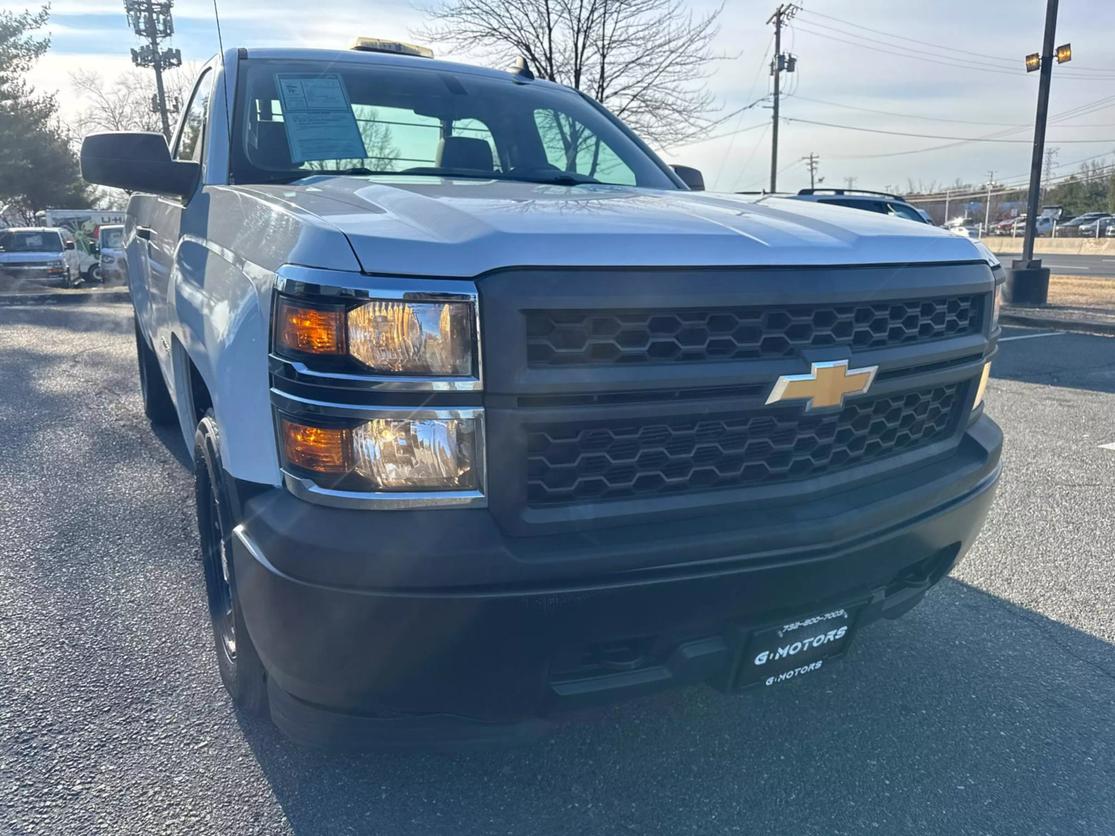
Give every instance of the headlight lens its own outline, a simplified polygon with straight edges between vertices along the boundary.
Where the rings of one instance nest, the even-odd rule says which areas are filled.
[[[449,418],[377,418],[349,427],[318,427],[284,417],[280,419],[284,464],[324,486],[345,490],[368,492],[441,491],[472,491],[481,489],[482,435],[479,416]]]
[[[372,420],[352,430],[356,472],[379,490],[428,490],[432,489],[469,490],[478,488],[476,457],[476,419],[438,419],[418,420],[385,418]]]
[[[414,302],[390,300],[375,300],[347,311],[348,351],[355,359],[374,370],[392,373],[453,377],[472,375],[474,366],[472,353],[474,314],[472,304],[457,302]]]

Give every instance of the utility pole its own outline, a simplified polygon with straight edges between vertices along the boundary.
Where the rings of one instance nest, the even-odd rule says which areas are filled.
[[[1053,172],[1057,165],[1055,159],[1059,151],[1059,147],[1050,147],[1045,150],[1045,171],[1043,187],[1044,192],[1048,190],[1053,176]]]
[[[854,189],[855,184],[858,178],[851,176],[844,178],[846,185],[846,189],[850,190]]]
[[[816,185],[816,175],[819,164],[819,157],[816,153],[812,152],[806,157],[800,158],[805,161],[806,161],[810,176],[810,190],[815,189]]]
[[[944,219],[943,225],[947,224],[949,217],[949,210],[950,204],[951,190],[946,189],[945,196]]]
[[[796,56],[781,53],[781,34],[783,25],[793,18],[799,8],[792,3],[786,3],[778,6],[767,22],[775,26],[774,49],[774,57],[771,64],[771,73],[773,80],[772,137],[770,192],[777,192],[780,89],[780,77],[782,72],[793,73],[796,66]]]
[[[137,49],[130,50],[133,64],[138,67],[151,67],[155,72],[156,92],[153,102],[153,110],[159,114],[163,134],[170,141],[170,128],[163,74],[164,70],[179,67],[182,63],[180,50],[172,48],[162,49],[161,43],[173,35],[174,30],[171,12],[174,0],[123,0],[128,21],[136,35],[146,39],[147,43]]]
[[[995,171],[991,169],[988,173],[989,175],[987,183],[987,193],[985,211],[985,217],[983,229],[984,235],[989,227],[990,216],[991,198]]]
[[[1055,45],[1059,0],[1047,0],[1044,37],[1042,51],[1026,56],[1026,71],[1040,71],[1039,87],[1022,258],[1014,261],[1008,275],[1005,295],[1008,301],[1018,304],[1045,304],[1048,299],[1049,270],[1033,257],[1034,243],[1041,190],[1042,164],[1044,153],[1050,91],[1054,58],[1060,64],[1072,59],[1071,44]]]

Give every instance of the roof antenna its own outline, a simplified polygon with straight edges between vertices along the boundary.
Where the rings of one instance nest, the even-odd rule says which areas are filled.
[[[535,78],[525,57],[520,55],[512,66],[509,71],[518,77],[524,80],[534,80]]]
[[[224,56],[223,40],[217,0],[213,0],[213,4],[219,49],[219,56],[222,72],[222,87],[226,112],[226,124],[227,128],[230,154],[232,146],[232,122],[233,116],[231,110],[227,84],[227,75]]]

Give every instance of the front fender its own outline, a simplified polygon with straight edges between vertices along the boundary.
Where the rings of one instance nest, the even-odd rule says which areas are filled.
[[[203,239],[187,235],[182,237],[177,250],[169,300],[172,330],[209,392],[216,418],[221,428],[220,440],[222,461],[229,474],[236,478],[264,484],[279,485],[280,476],[268,388],[268,353],[270,288],[274,285],[275,274]],[[188,449],[192,450],[196,416],[191,408],[179,407],[182,429]],[[187,375],[175,373],[178,404],[187,405],[193,402]]]

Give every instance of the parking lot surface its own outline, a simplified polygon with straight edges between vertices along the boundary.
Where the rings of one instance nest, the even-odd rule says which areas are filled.
[[[6,549],[0,572],[0,833],[380,833],[387,834],[702,833],[895,833],[1110,834],[1115,824],[1115,535],[1110,524],[1115,473],[1115,402],[1115,339],[1008,329],[989,390],[989,409],[1006,431],[1005,473],[988,527],[968,559],[907,617],[865,628],[845,660],[815,676],[735,698],[697,687],[616,707],[525,748],[462,754],[398,753],[336,756],[297,748],[261,722],[236,717],[221,686],[211,651],[186,449],[172,431],[154,435],[143,417],[137,388],[130,307],[0,307],[0,537]]]

